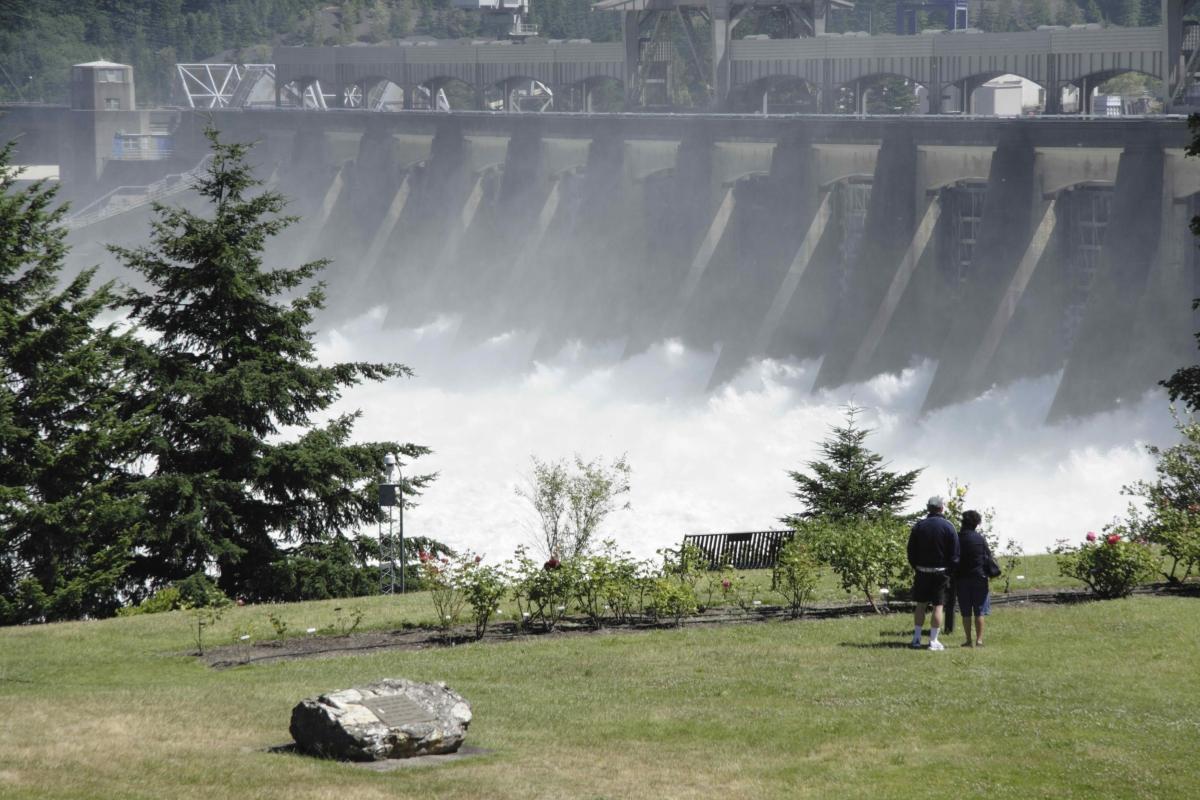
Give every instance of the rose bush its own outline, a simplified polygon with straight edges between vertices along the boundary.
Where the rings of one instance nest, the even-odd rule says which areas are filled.
[[[491,565],[484,565],[480,556],[469,556],[462,558],[458,578],[465,601],[472,609],[476,638],[482,638],[492,618],[499,609],[499,605],[509,590],[508,577],[502,568]]]
[[[1135,587],[1154,578],[1158,571],[1161,560],[1146,542],[1130,539],[1127,529],[1115,524],[1100,543],[1094,533],[1089,533],[1083,545],[1077,548],[1062,542],[1052,551],[1057,557],[1060,574],[1083,582],[1098,597],[1108,599],[1128,596]]]

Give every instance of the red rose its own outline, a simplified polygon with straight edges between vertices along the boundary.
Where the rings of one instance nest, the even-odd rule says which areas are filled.
[[[425,551],[421,550],[418,554],[419,556],[419,560],[423,563],[429,561],[429,554]]]
[[[1112,545],[1119,544],[1121,537],[1117,534],[1109,534],[1106,539],[1107,544]]]
[[[476,555],[478,556],[475,556],[474,561],[475,564],[479,564],[481,561],[481,556]]]
[[[544,563],[544,570],[549,571],[558,569],[561,565],[559,559],[553,557]]]
[[[1096,533],[1089,531],[1086,536],[1086,540],[1089,542],[1095,542],[1098,538]]]
[[[731,587],[731,581],[727,579],[723,579],[721,583],[722,588],[725,590],[729,590]]]

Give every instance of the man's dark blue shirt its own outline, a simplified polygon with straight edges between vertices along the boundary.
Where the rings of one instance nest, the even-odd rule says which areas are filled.
[[[958,537],[953,525],[940,514],[931,514],[915,524],[911,531],[907,547],[908,561],[913,567],[944,568],[947,573],[954,573],[960,557]]]

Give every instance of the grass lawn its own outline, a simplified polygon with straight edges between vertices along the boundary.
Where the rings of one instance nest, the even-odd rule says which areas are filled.
[[[1010,605],[997,608],[984,650],[962,650],[955,637],[943,654],[906,649],[911,627],[904,614],[570,637],[534,637],[513,642],[267,663],[216,671],[185,654],[193,646],[184,613],[0,630],[0,798],[499,798],[816,797],[1161,798],[1194,796],[1200,774],[1200,695],[1200,606],[1195,598],[1141,596],[1127,600],[1058,606]],[[264,747],[287,742],[290,708],[304,696],[388,677],[445,681],[472,701],[476,716],[467,742],[494,751],[491,755],[431,768],[377,774],[339,763],[264,752]],[[371,627],[424,616],[427,597],[361,600]],[[336,624],[343,601],[273,607],[295,627]],[[252,623],[265,630],[266,607],[234,608],[213,632],[218,643]]]

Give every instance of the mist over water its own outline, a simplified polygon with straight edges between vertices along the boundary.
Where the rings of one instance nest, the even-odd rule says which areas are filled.
[[[863,408],[862,423],[876,430],[867,443],[897,470],[924,468],[915,490],[914,509],[953,478],[970,485],[969,505],[995,508],[1000,540],[1017,539],[1026,552],[1041,552],[1059,538],[1078,540],[1126,508],[1121,486],[1154,473],[1144,444],[1172,442],[1174,433],[1164,395],[1150,391],[1136,405],[1054,426],[1043,424],[1060,376],[1022,381],[921,418],[918,411],[935,369],[931,362],[852,386],[811,392],[820,362],[755,360],[719,392],[703,391],[718,353],[692,350],[673,340],[659,342],[644,353],[622,361],[623,342],[566,346],[546,362],[532,362],[536,336],[516,330],[470,346],[455,341],[459,319],[445,316],[424,327],[385,330],[386,308],[378,307],[317,336],[320,360],[396,360],[416,369],[417,378],[359,387],[347,393],[336,410],[362,409],[357,437],[418,442],[436,451],[407,469],[441,474],[405,518],[405,534],[430,536],[501,560],[534,536],[532,513],[513,490],[529,471],[531,453],[543,459],[627,455],[633,468],[631,507],[612,516],[601,534],[640,556],[651,556],[656,548],[675,545],[688,533],[778,528],[778,517],[799,509],[787,470],[803,469],[850,401]]]

